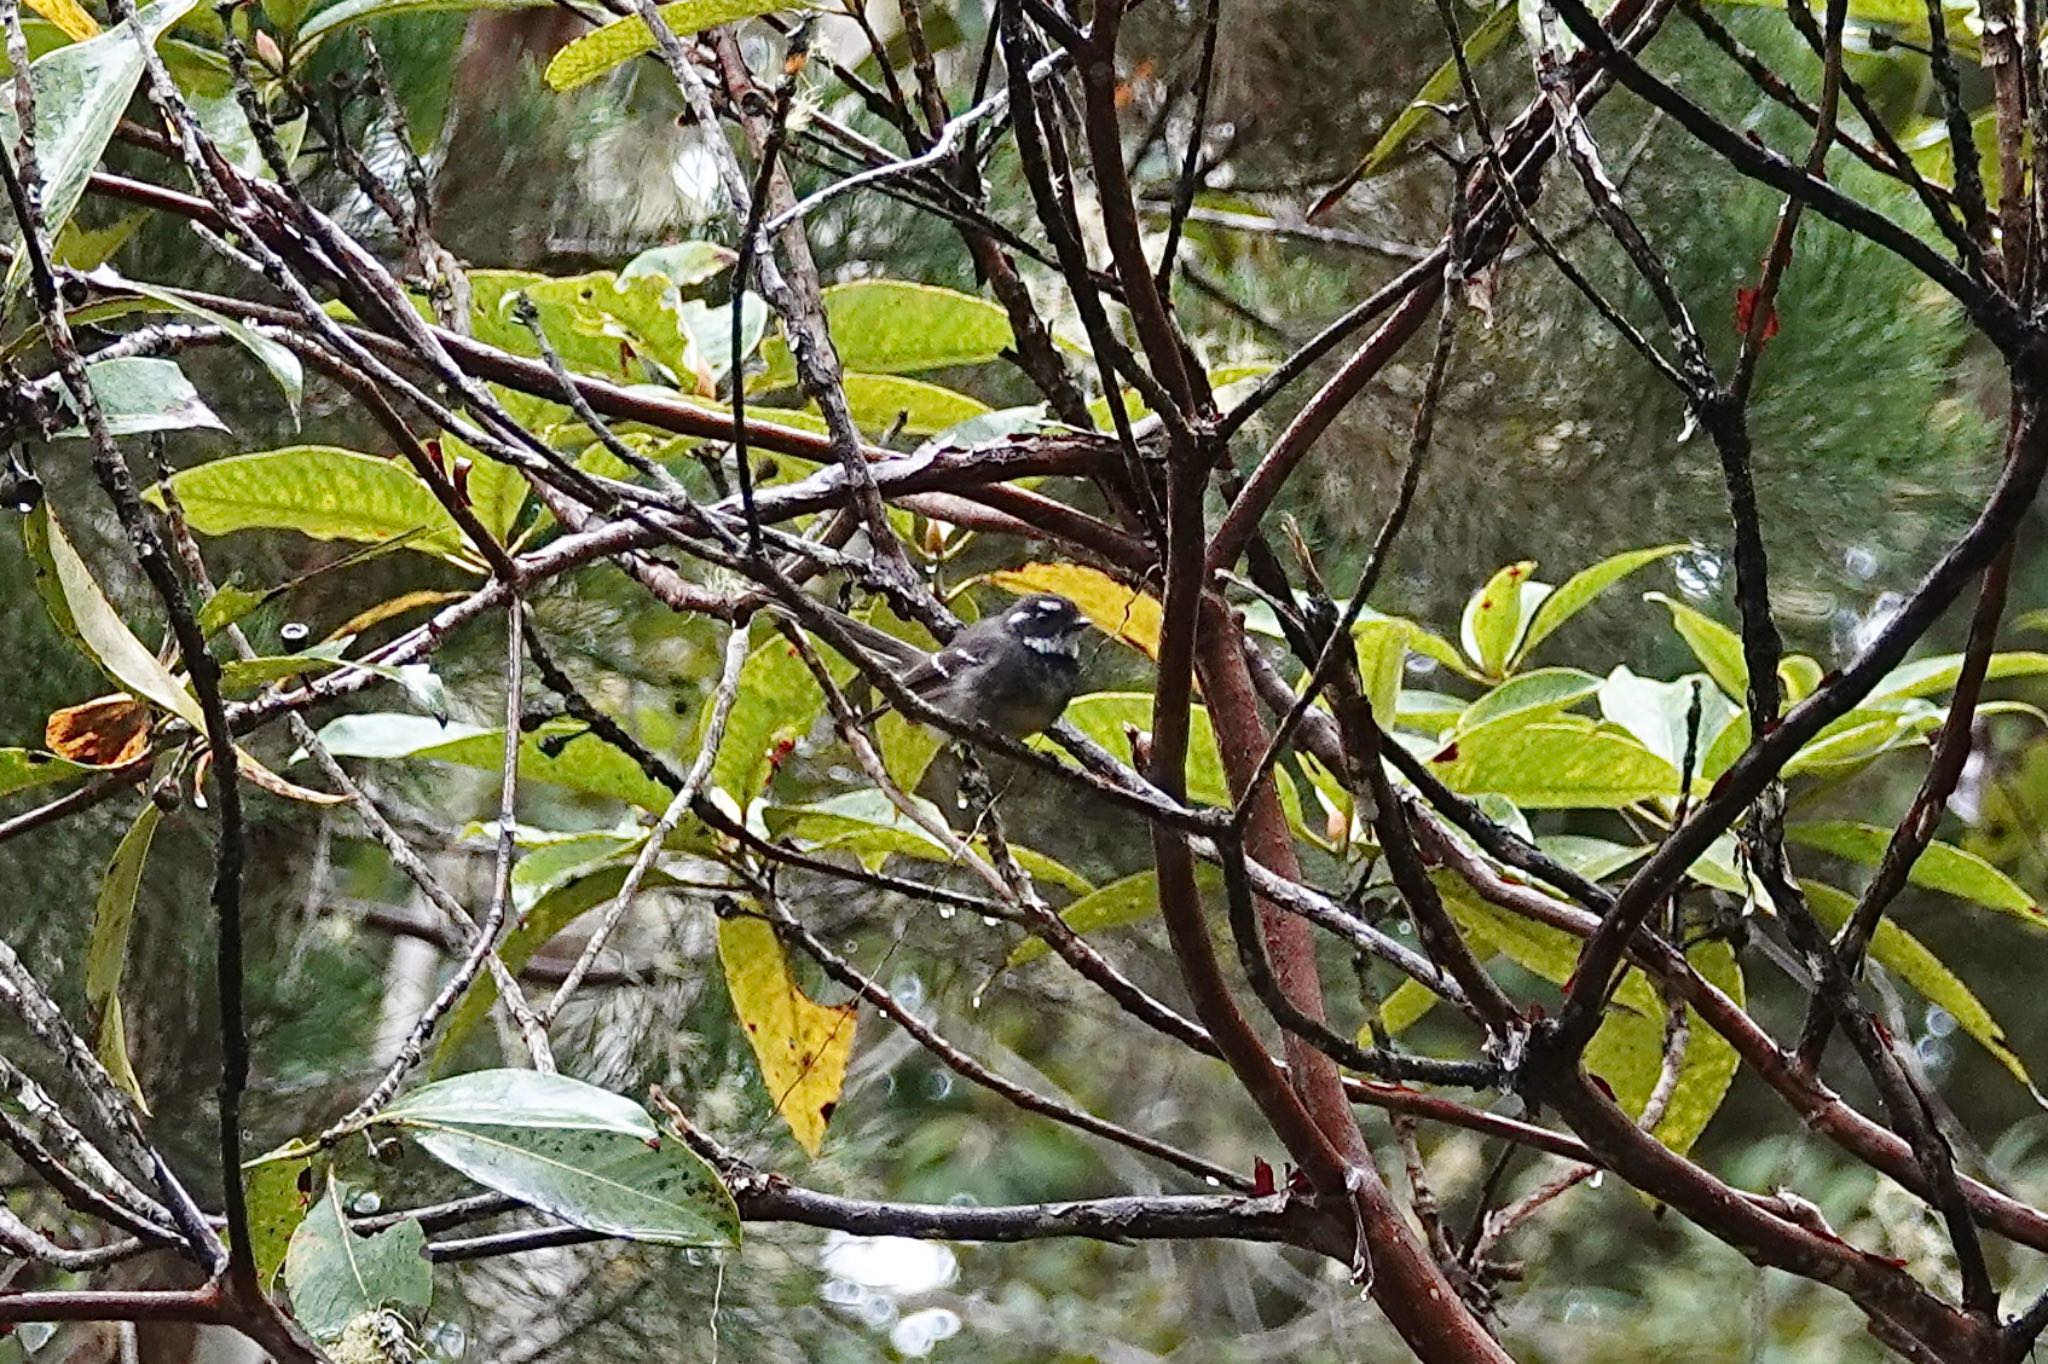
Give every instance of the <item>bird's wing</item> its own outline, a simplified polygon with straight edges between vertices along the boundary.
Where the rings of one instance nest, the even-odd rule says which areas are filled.
[[[929,656],[901,675],[902,684],[914,694],[924,698],[935,695],[962,670],[986,662],[986,647],[969,642],[956,642]]]
[[[926,651],[911,642],[900,639],[867,622],[843,613],[835,613],[839,623],[861,647],[900,668],[915,668],[927,658]]]

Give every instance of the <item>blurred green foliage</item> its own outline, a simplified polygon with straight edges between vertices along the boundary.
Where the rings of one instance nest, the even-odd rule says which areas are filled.
[[[1404,1357],[1340,1268],[1288,1252],[1209,1246],[954,1247],[952,1268],[897,1294],[836,1270],[820,1235],[798,1228],[758,1228],[727,1263],[650,1248],[444,1270],[427,1344],[445,1358],[875,1360],[903,1355],[908,1315],[942,1308],[965,1323],[933,1356],[993,1361],[1379,1361]],[[1500,564],[1534,557],[1552,581],[1608,553],[1667,541],[1696,544],[1675,584],[1727,620],[1720,474],[1677,403],[1539,258],[1526,256],[1473,291],[1421,498],[1377,605],[1454,638],[1465,596]],[[1829,665],[1958,526],[1995,467],[1998,393],[1956,310],[1890,256],[1810,216],[1786,285],[1754,412],[1758,474],[1782,619],[1792,643]],[[658,1082],[743,1153],[849,1195],[994,1203],[1172,1184],[1154,1167],[1011,1112],[868,1017],[823,1157],[805,1163],[774,1116],[716,971],[705,895],[662,893],[660,926],[632,943],[660,967],[655,988],[584,991],[557,1044],[581,1078],[629,1093]],[[441,238],[470,265],[560,274],[614,268],[662,241],[729,236],[665,75],[641,62],[573,95],[552,95],[508,34],[457,15],[419,15],[376,29],[417,144],[435,168]],[[1002,974],[1014,938],[979,921],[791,877],[783,892],[822,936],[995,1066],[1247,1170],[1266,1150],[1249,1109],[1208,1064],[1136,1040],[1108,1004],[1051,964]],[[1853,1311],[1828,1291],[1753,1268],[1612,1183],[1570,1193],[1507,1247],[1526,1269],[1502,1302],[1503,1337],[1519,1359],[1842,1361],[1881,1357]],[[413,909],[408,885],[347,819],[260,797],[252,802],[252,1019],[259,1065],[249,1115],[260,1148],[331,1119],[372,1075],[373,1036],[403,981],[377,916]],[[1223,210],[1296,211],[1357,160],[1445,54],[1431,6],[1360,16],[1332,0],[1256,0],[1227,13],[1213,117],[1231,146],[1201,202]],[[207,883],[212,825],[189,806],[165,820],[140,894],[126,1030],[161,1139],[186,1169],[209,1168],[213,1059]],[[1733,353],[1735,291],[1752,283],[1780,204],[1617,96],[1593,125],[1625,172],[1625,189],[1722,362]],[[540,629],[577,681],[659,752],[685,754],[720,651],[709,627],[650,609],[622,577],[595,571],[554,584],[534,605]],[[1178,305],[1211,366],[1274,359],[1396,268],[1382,253],[1263,237],[1194,222]],[[1697,1154],[1743,1188],[1794,1187],[1851,1239],[1940,1274],[1941,1242],[1920,1210],[1833,1155],[1740,1076]],[[1408,354],[1344,414],[1285,504],[1334,583],[1354,572],[1396,481],[1422,360]],[[0,930],[77,1004],[95,889],[135,798],[0,847],[12,891]],[[2048,1196],[2030,1161],[2043,1125],[2036,1105],[1948,1016],[1917,1004],[1903,1018],[1929,1071],[2016,1195]],[[2017,714],[1988,723],[1976,798],[1942,829],[2041,894],[2048,763],[2035,721]],[[15,533],[0,531],[0,635],[12,647],[0,704],[0,745],[37,745],[48,713],[104,689],[43,616]],[[811,232],[828,281],[878,274],[975,292],[972,263],[943,222],[855,195],[817,214]],[[2038,1074],[2048,1020],[2014,967],[2033,932],[1915,889],[1897,916],[1982,994]],[[490,775],[449,765],[371,764],[364,775],[468,902],[488,883],[489,847],[469,826],[495,814]],[[298,433],[238,354],[189,367],[243,450],[305,441],[382,448],[339,391],[313,383]],[[1169,130],[1133,151],[1139,181],[1163,192],[1187,129],[1162,104],[1191,74],[1195,8],[1153,4],[1133,17],[1131,127]],[[1616,590],[1547,644],[1544,662],[1672,677],[1697,666],[1663,609]],[[307,583],[247,622],[265,652],[303,622],[319,637],[374,600],[470,581],[450,564],[401,553]],[[1135,826],[1071,816],[1066,796],[1025,779],[1003,788],[1013,832],[1099,886],[1142,865]],[[161,630],[99,507],[76,444],[58,444],[38,464],[55,502],[145,641]],[[1352,193],[1331,222],[1396,244],[1429,245],[1449,180],[1427,153]],[[1782,149],[1806,134],[1681,25],[1652,50],[1695,96]],[[1555,171],[1542,211],[1595,281],[1654,336],[1654,312],[1567,178]],[[135,276],[207,289],[234,279],[175,225],[150,222],[114,258]],[[268,587],[333,560],[337,547],[247,532],[208,545],[217,570]],[[436,663],[460,720],[495,725],[501,636],[488,626],[459,639]],[[1885,757],[1798,811],[1802,818],[1881,818],[1902,809],[1919,764]],[[1426,1132],[1430,1167],[1447,1208],[1467,1216],[1496,1151],[1466,1135]],[[536,785],[521,818],[537,828],[610,827],[617,806]],[[1728,15],[1733,30],[1811,90],[1815,69],[1776,14]],[[846,788],[845,759],[822,744],[798,753],[777,790],[787,806]],[[950,89],[968,89],[988,15],[965,0],[943,59]],[[1118,959],[1152,989],[1175,990],[1155,928],[1115,937]],[[456,1186],[410,1155],[350,1177],[425,1197]],[[1925,77],[1908,53],[1866,72],[1902,114],[1923,106]],[[1530,84],[1512,39],[1481,70],[1500,112]],[[308,184],[374,240],[378,225],[347,180],[328,168]],[[1538,816],[1538,830],[1640,839],[1622,815]],[[996,408],[1029,399],[1017,375],[941,373]],[[991,163],[991,202],[1022,229],[1022,182],[1006,150]],[[329,42],[306,75],[332,90],[360,64],[351,42]],[[812,98],[871,137],[886,128],[822,79]],[[369,100],[346,100],[340,124],[368,146],[389,135]],[[1780,1034],[1796,1024],[1798,1000],[1777,980],[1753,1004]],[[1837,181],[1910,222],[1911,208],[1850,163]],[[2023,609],[2048,599],[2027,535],[2014,591]],[[504,1040],[484,1026],[461,1042],[463,1065],[498,1065]],[[1102,687],[1143,686],[1143,667],[1108,653],[1093,664]],[[229,448],[201,433],[169,441],[181,468]],[[1473,689],[1410,662],[1409,684],[1469,696]],[[1548,1171],[1526,1158],[1510,1168],[1510,1191],[1532,1188]],[[947,575],[993,567],[992,549],[974,548]],[[1416,1044],[1456,1041],[1451,1024],[1426,1020]],[[257,753],[282,770],[290,746],[266,737]],[[1425,135],[1450,148],[1462,133],[1432,119]],[[1847,1068],[1832,1078],[1862,1104],[1871,1099]],[[1728,904],[1703,888],[1691,895],[1702,917]],[[1242,460],[1275,428],[1260,422],[1241,441]],[[2040,1274],[1998,1248],[2000,1273]],[[1841,881],[1856,868],[1805,854]]]

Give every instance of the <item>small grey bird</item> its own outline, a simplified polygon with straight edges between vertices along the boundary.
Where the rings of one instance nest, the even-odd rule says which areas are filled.
[[[1022,598],[1007,609],[964,628],[939,652],[927,654],[856,621],[858,638],[906,667],[899,677],[906,688],[942,712],[963,720],[982,723],[1016,739],[1035,734],[1056,722],[1076,692],[1080,682],[1079,645],[1089,623],[1071,600],[1054,594],[1035,594]]]

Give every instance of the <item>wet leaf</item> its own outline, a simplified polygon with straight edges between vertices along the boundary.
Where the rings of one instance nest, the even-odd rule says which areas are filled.
[[[758,1061],[768,1096],[800,1146],[814,1158],[820,1152],[830,1114],[838,1103],[854,1041],[858,1005],[820,1006],[802,991],[790,973],[783,948],[771,925],[756,917],[722,917],[718,925],[719,953],[732,1003]]]
[[[354,1318],[393,1303],[422,1308],[430,1304],[432,1289],[432,1268],[425,1256],[425,1234],[417,1221],[407,1221],[373,1236],[358,1236],[349,1227],[345,1215],[351,1198],[350,1187],[335,1180],[330,1171],[324,1196],[291,1233],[283,1268],[295,1319],[320,1341],[336,1341]]]
[[[657,811],[664,810],[672,797],[668,787],[648,776],[632,759],[572,720],[554,720],[522,736],[518,767],[521,780],[554,783],[582,792]],[[503,765],[503,732],[456,724],[443,725],[428,717],[394,713],[371,713],[339,717],[320,730],[320,739],[337,756],[448,762],[496,773]]]
[[[196,0],[167,0],[146,7],[100,35],[59,48],[33,61],[29,73],[36,111],[34,140],[43,183],[43,207],[47,229],[56,233],[70,218],[144,72],[144,48],[191,9]],[[21,229],[11,213],[0,226],[0,243],[15,250],[7,279],[10,290],[26,278],[27,260],[19,249]],[[13,98],[0,98],[0,141],[13,148],[21,132]],[[79,30],[77,6],[58,0],[58,14]]]
[[[401,1126],[428,1152],[475,1181],[591,1231],[668,1245],[736,1245],[739,1240],[738,1213],[717,1174],[682,1142],[664,1140],[644,1110],[626,1098],[569,1077],[524,1070],[491,1070],[452,1077],[413,1092],[371,1119],[371,1123]]]
[[[1740,636],[1733,630],[1662,592],[1645,593],[1645,599],[1663,604],[1671,614],[1673,626],[1719,689],[1737,702],[1745,702],[1748,690],[1748,670]]]
[[[85,371],[110,436],[119,437],[155,432],[197,429],[228,430],[226,426],[207,406],[175,362],[154,357],[121,357],[89,363]],[[82,423],[63,427],[55,435],[80,438],[89,434]]]
[[[848,372],[843,376],[847,399],[854,418],[862,430],[876,436],[896,430],[911,436],[930,436],[991,412],[988,405],[966,394],[903,376]]]
[[[2031,1092],[2033,1087],[2028,1070],[2014,1049],[2008,1035],[1979,998],[1933,951],[1889,918],[1880,921],[1869,948],[1871,959],[1892,971],[1924,999],[1949,1013],[1961,1030],[1978,1042]],[[1816,917],[1832,934],[1847,922],[1854,908],[1856,898],[1838,888],[1802,878],[1800,884]]]

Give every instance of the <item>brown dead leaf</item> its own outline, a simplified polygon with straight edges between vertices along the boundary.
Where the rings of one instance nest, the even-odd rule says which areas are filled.
[[[140,756],[146,750],[150,725],[149,707],[125,693],[116,693],[52,712],[46,723],[45,742],[51,751],[68,760],[87,765],[107,767],[125,765]]]

